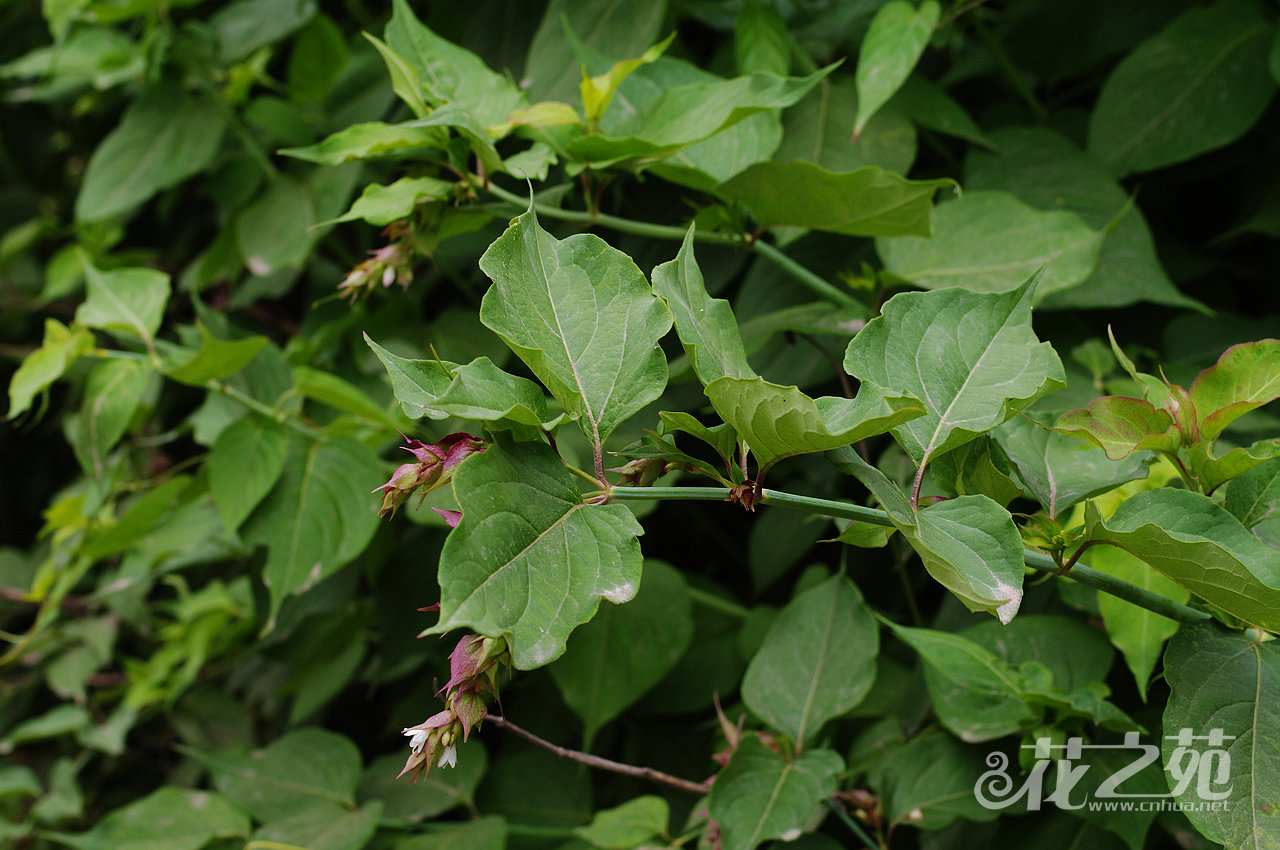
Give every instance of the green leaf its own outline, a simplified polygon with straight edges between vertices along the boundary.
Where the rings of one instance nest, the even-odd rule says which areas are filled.
[[[249,846],[280,847],[304,847],[308,850],[361,850],[370,840],[378,827],[383,807],[381,801],[373,801],[354,811],[335,802],[316,802],[303,810],[287,816],[273,818],[255,831]]]
[[[739,448],[739,438],[731,426],[725,423],[710,428],[704,425],[689,413],[662,411],[658,413],[662,424],[662,431],[664,435],[680,432],[688,434],[710,446],[726,464],[734,462]]]
[[[1237,519],[1208,497],[1185,490],[1164,488],[1138,493],[1124,502],[1106,522],[1092,503],[1086,503],[1086,530],[1088,539],[1117,545],[1207,601],[1245,622],[1270,630],[1280,630],[1280,565],[1273,551],[1246,530]]]
[[[394,0],[392,17],[385,32],[386,44],[415,69],[432,105],[437,106],[448,104],[472,116],[484,126],[501,123],[512,110],[524,102],[524,95],[509,78],[490,69],[479,56],[438,36],[418,20],[406,0]]]
[[[288,455],[288,434],[282,425],[263,417],[248,414],[235,421],[221,432],[212,446],[206,466],[209,478],[209,490],[227,531],[235,531],[274,487],[282,472]]]
[[[1280,438],[1267,440],[1261,440],[1248,447],[1239,447],[1232,449],[1220,456],[1213,456],[1208,443],[1202,443],[1186,450],[1186,463],[1200,491],[1210,495],[1220,486],[1270,459],[1280,456]]]
[[[849,344],[844,361],[845,370],[860,379],[907,393],[923,400],[926,414],[897,427],[893,433],[922,469],[933,455],[950,450],[1001,424],[1039,398],[1065,385],[1065,375],[1060,361],[1050,344],[1038,340],[1031,326],[1031,303],[1040,274],[1012,291],[998,294],[982,294],[953,289],[922,293],[900,293],[886,302],[881,315],[868,323]]]
[[[808,161],[757,163],[717,188],[717,192],[743,202],[759,224],[764,227],[787,225],[851,235],[889,237],[930,235],[930,212],[935,191],[955,185],[950,179],[911,180],[872,165],[838,175]]]
[[[73,431],[72,447],[84,470],[100,482],[106,475],[106,456],[126,432],[153,375],[148,363],[132,360],[108,360],[94,366],[87,377],[81,409]]]
[[[777,461],[792,456],[835,449],[887,431],[905,421],[920,415],[921,409],[917,400],[906,396],[888,396],[885,390],[869,381],[864,381],[855,398],[823,397],[812,399],[795,387],[772,384],[759,377],[747,378],[721,377],[710,383],[705,391],[716,411],[747,444],[763,473]]]
[[[78,327],[71,329],[54,319],[45,318],[44,338],[41,347],[27,355],[12,377],[8,389],[10,402],[7,418],[12,419],[29,409],[34,398],[64,374],[69,367],[83,354],[92,348],[94,343],[93,336],[88,330]]]
[[[1226,754],[1215,759],[1220,765],[1229,757],[1229,767],[1224,767],[1226,782],[1209,782],[1209,793],[1227,793],[1219,810],[1205,805],[1194,780],[1174,798],[1187,806],[1184,813],[1206,837],[1232,848],[1270,848],[1280,845],[1280,820],[1276,816],[1276,801],[1280,799],[1280,776],[1274,767],[1280,760],[1280,642],[1260,643],[1238,632],[1228,632],[1212,622],[1185,627],[1170,640],[1163,664],[1171,692],[1164,716],[1164,763],[1187,765],[1188,757],[1177,737],[1186,730],[1197,736],[1211,735],[1216,728],[1232,738],[1218,746],[1199,740],[1189,742],[1188,748],[1205,760],[1212,749]],[[1171,775],[1170,788],[1178,790]]]
[[[1128,193],[1105,169],[1101,163],[1064,137],[1045,128],[1011,127],[992,132],[990,139],[999,152],[971,151],[965,162],[965,186],[967,191],[992,190],[1012,193],[1025,203],[1042,210],[1070,210],[1095,230],[1105,231],[1093,273],[1077,286],[1052,293],[1045,298],[1046,308],[1123,306],[1140,301],[1204,309],[1198,302],[1180,293],[1167,275],[1156,252],[1155,242],[1140,209],[1132,205]]]
[[[642,65],[656,61],[665,51],[675,36],[674,32],[668,38],[649,48],[637,58],[624,60],[614,63],[606,73],[588,77],[584,69],[583,78],[579,86],[584,113],[589,126],[594,127],[607,109],[621,83],[634,71]]]
[[[1229,144],[1245,133],[1259,119],[1277,87],[1266,67],[1272,27],[1255,0],[1219,0],[1211,5],[1195,7],[1178,16],[1161,32],[1141,44],[1116,67],[1102,87],[1090,121],[1088,147],[1118,176],[1167,166]]]
[[[348,436],[312,441],[301,438],[291,441],[284,469],[276,485],[242,527],[241,534],[246,543],[267,545],[268,550],[262,578],[271,596],[267,627],[272,628],[284,598],[310,588],[350,561],[366,547],[378,523],[371,492],[379,483],[381,462],[365,445]]]
[[[935,207],[932,217],[932,238],[879,239],[875,246],[888,271],[925,289],[960,287],[978,292],[1001,292],[1013,290],[1043,267],[1037,292],[1039,299],[1082,283],[1094,270],[1103,235],[1087,226],[1076,214],[1064,211],[1041,212],[1002,192],[974,191]]]
[[[984,773],[985,765],[981,754],[975,748],[963,745],[947,733],[923,734],[892,750],[878,769],[882,787],[878,788],[891,827],[904,824],[925,830],[941,830],[959,818],[969,821],[980,822],[996,819],[998,810],[984,808],[973,794],[975,779]]]
[[[318,728],[308,728],[290,732],[260,750],[222,754],[189,752],[211,770],[215,785],[222,794],[261,821],[267,822],[304,813],[319,803],[337,804],[352,810],[355,806],[354,793],[361,771],[360,753],[353,742],[344,736]]]
[[[516,668],[533,669],[562,655],[569,632],[595,615],[601,598],[620,604],[635,596],[641,577],[641,554],[636,536],[642,532],[631,511],[624,505],[584,505],[575,478],[548,446],[530,443],[516,444],[501,436],[488,450],[465,460],[454,477],[454,493],[463,512],[461,523],[449,534],[440,558],[441,620],[427,632],[439,634],[464,625],[489,636],[507,636]]]
[[[170,292],[169,276],[161,272],[144,268],[128,268],[100,271],[86,261],[84,265],[86,276],[87,299],[77,308],[75,319],[77,323],[99,329],[129,334],[151,344],[162,320]]]
[[[860,48],[856,76],[859,103],[854,126],[854,139],[859,135],[869,119],[906,81],[925,50],[941,15],[941,6],[934,0],[924,0],[918,10],[904,0],[893,0],[879,9],[872,20]]]
[[[682,574],[662,561],[645,561],[640,589],[632,601],[620,606],[606,605],[592,619],[574,632],[563,655],[548,668],[566,703],[584,723],[584,749],[590,750],[597,731],[644,695],[672,669],[688,647],[693,633],[692,605]]]
[[[1188,392],[1195,409],[1201,440],[1213,440],[1238,417],[1280,397],[1280,340],[1268,339],[1233,346],[1223,353],[1215,365],[1202,371],[1193,382]]]
[[[438,360],[414,360],[398,356],[379,345],[366,334],[363,339],[383,364],[390,378],[394,394],[406,416],[416,419],[428,416],[435,419],[446,418],[444,414],[435,411],[433,405],[438,396],[445,392],[453,379],[454,364]]]
[[[498,368],[486,357],[480,357],[468,364],[455,367],[450,385],[431,403],[432,410],[448,416],[492,423],[491,427],[504,428],[527,426],[543,431],[552,431],[564,420],[565,416],[550,417],[547,410],[546,394],[542,388],[533,382],[510,374]]]
[[[124,113],[120,123],[95,149],[87,164],[75,208],[77,221],[98,221],[126,212],[150,198],[158,191],[173,186],[202,171],[210,164],[219,147],[225,124],[223,112],[210,95],[188,93],[174,83],[145,88]]]
[[[756,375],[748,363],[741,335],[728,300],[711,298],[706,291],[703,276],[694,256],[694,228],[690,227],[675,260],[657,266],[653,271],[653,289],[672,312],[676,329],[693,369],[704,386],[719,377],[750,378]]]
[[[553,0],[547,6],[530,45],[521,80],[528,80],[527,90],[531,99],[569,101],[577,96],[584,59],[579,51],[607,51],[608,57],[599,57],[598,67],[590,67],[587,73],[600,73],[607,68],[610,60],[639,55],[656,40],[666,11],[666,2],[637,3],[619,0]],[[575,45],[566,36],[566,29],[579,44]]]
[[[286,76],[290,96],[293,100],[314,103],[321,101],[339,78],[349,58],[349,51],[342,31],[331,17],[322,13],[317,15],[300,31],[291,51]]]
[[[1087,407],[1062,415],[1054,430],[1086,439],[1103,449],[1110,460],[1121,460],[1140,450],[1176,451],[1183,443],[1177,425],[1167,411],[1144,400],[1119,396],[1094,398]]]
[[[588,133],[570,142],[565,149],[571,157],[597,168],[609,166],[643,168],[652,162],[669,156],[690,145],[708,138],[761,111],[782,108],[797,102],[824,78],[833,68],[827,68],[800,79],[762,74],[677,86],[666,89],[632,113],[625,114],[611,124],[608,133]]]
[[[739,74],[764,73],[785,76],[790,68],[791,39],[784,21],[775,7],[756,0],[750,0],[742,5],[735,22],[734,35],[734,49]]]
[[[986,495],[1001,506],[1006,506],[1014,499],[1022,495],[1022,489],[1011,477],[1011,465],[1001,448],[988,435],[967,443],[942,455],[936,456],[930,468],[934,481],[947,496],[966,495]]]
[[[857,477],[873,494],[896,527],[920,557],[927,571],[954,594],[972,611],[987,611],[1007,625],[1014,617],[1021,603],[1024,566],[1020,536],[1010,514],[990,498],[983,496],[963,496],[938,503],[914,513],[906,497],[882,472],[866,463],[849,447],[827,454],[828,459],[843,473]]]
[[[852,709],[864,698],[874,682],[879,645],[878,628],[857,587],[845,576],[837,575],[799,595],[782,610],[747,669],[742,686],[742,699],[753,713],[792,738],[799,750],[819,732],[825,722]]]
[[[241,211],[236,221],[237,243],[246,268],[254,274],[260,276],[287,269],[301,268],[307,259],[318,234],[310,229],[319,219],[316,203],[308,184],[289,176],[277,177],[262,195]]]
[[[532,209],[515,220],[481,257],[480,267],[495,282],[483,298],[480,314],[484,324],[501,336],[580,426],[592,444],[600,445],[619,424],[662,394],[668,371],[664,354],[656,343],[671,327],[671,314],[656,297],[631,259],[593,234],[579,234],[559,241],[540,228]]]
[[[916,157],[917,135],[914,125],[895,103],[878,110],[854,141],[853,126],[859,101],[855,81],[849,74],[825,78],[817,91],[786,110],[783,117],[785,135],[774,157],[779,162],[798,160],[809,161],[835,173],[850,172],[868,166],[877,166],[889,172],[904,174],[909,171]]]
[[[250,824],[244,813],[221,795],[208,792],[166,787],[110,813],[90,832],[79,834],[57,833],[57,840],[83,850],[176,850],[197,850],[215,839],[242,839],[248,836]]]
[[[295,389],[302,397],[316,401],[340,411],[354,415],[392,430],[396,429],[400,424],[397,418],[387,413],[382,406],[376,403],[361,389],[332,373],[307,366],[295,366],[292,371]]]
[[[669,806],[663,798],[645,794],[614,808],[596,812],[590,825],[573,830],[576,836],[603,850],[624,850],[648,843],[652,839],[666,835],[669,821]]]
[[[922,127],[1004,153],[1003,147],[981,130],[960,104],[953,99],[941,88],[923,76],[913,73],[902,85],[892,100],[893,105],[903,110],[910,119]],[[965,186],[970,189],[980,188],[967,178]]]
[[[801,831],[816,807],[835,790],[837,774],[843,769],[843,762],[835,752],[825,749],[810,750],[797,760],[790,761],[766,748],[755,735],[746,735],[734,752],[727,767],[718,774],[709,794],[707,803],[710,816],[719,823],[723,850],[750,850],[765,841]]]
[[[1232,481],[1227,489],[1224,508],[1237,518],[1245,528],[1252,529],[1261,523],[1280,516],[1280,458],[1274,458],[1255,467]]]
[[[333,223],[357,220],[363,220],[376,226],[384,226],[396,220],[410,216],[419,204],[431,201],[444,201],[452,199],[454,192],[454,184],[433,178],[426,177],[416,178],[406,177],[385,186],[375,183],[367,185],[348,211],[341,216],[326,223]]]
[[[169,378],[191,386],[204,386],[210,381],[224,378],[239,371],[255,358],[267,341],[266,337],[260,336],[231,341],[218,339],[211,334],[202,322],[196,322],[201,339],[200,348],[194,352],[183,350],[188,356],[180,362],[165,366],[164,373]]]
[[[1057,518],[1079,501],[1110,490],[1123,483],[1145,477],[1149,458],[1142,455],[1130,455],[1121,461],[1110,460],[1102,449],[1084,441],[1044,426],[1034,418],[1025,414],[1012,418],[991,433],[1017,469],[1018,476],[1028,490],[1041,504],[1050,517]]]
[[[208,24],[218,38],[220,59],[228,65],[244,59],[255,50],[284,38],[306,24],[316,13],[316,0],[298,0],[282,3],[277,0],[237,0],[222,7],[208,19]]]
[[[488,769],[488,757],[481,742],[458,744],[456,767],[448,770],[435,770],[411,784],[396,778],[405,762],[405,753],[399,751],[375,758],[366,768],[358,789],[357,799],[362,802],[380,801],[383,805],[382,822],[388,825],[412,825],[433,819],[446,812],[473,802],[476,789]]]
[[[443,131],[437,128],[418,126],[412,123],[390,124],[379,122],[365,122],[351,125],[310,146],[285,148],[278,152],[283,155],[323,165],[337,165],[351,161],[390,157],[401,158],[442,148],[447,140]]]
[[[1145,701],[1149,682],[1168,638],[1177,632],[1181,624],[1107,593],[1098,593],[1098,608],[1112,644],[1122,652],[1140,695]],[[1088,566],[1159,596],[1181,603],[1188,601],[1189,592],[1172,580],[1124,550],[1107,546],[1090,548],[1087,555]]]

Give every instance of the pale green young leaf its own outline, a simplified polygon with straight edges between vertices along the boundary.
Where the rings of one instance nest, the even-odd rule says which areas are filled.
[[[583,749],[590,751],[597,731],[644,695],[672,669],[689,646],[694,626],[691,603],[684,577],[665,562],[649,560],[644,563],[642,580],[635,598],[624,605],[604,605],[589,622],[573,632],[563,655],[548,668],[566,703],[583,722]]]
[[[67,369],[84,353],[93,347],[93,336],[88,330],[78,327],[71,329],[54,319],[46,317],[44,336],[41,347],[27,355],[12,377],[8,389],[10,403],[7,418],[12,419],[29,409],[34,398],[64,374]]]
[[[387,157],[401,158],[442,148],[447,143],[447,134],[440,128],[423,127],[410,124],[388,124],[380,122],[368,122],[351,125],[310,146],[283,148],[279,154],[323,165],[338,165],[346,162]]]
[[[877,239],[876,248],[888,271],[927,290],[958,287],[979,292],[1002,292],[1015,289],[1041,268],[1037,299],[1081,284],[1095,268],[1103,234],[1090,228],[1074,213],[1066,211],[1037,211],[1004,192],[975,191],[938,205],[932,213],[932,238]]]
[[[244,524],[240,532],[246,543],[267,545],[267,557],[262,576],[270,597],[267,629],[272,628],[284,598],[310,588],[350,561],[365,548],[377,527],[376,500],[370,493],[381,483],[382,464],[369,448],[351,437],[343,436],[312,441],[301,437],[291,441],[283,471],[274,488]]]
[[[1041,414],[1023,415],[1012,418],[991,433],[1016,468],[1020,479],[1050,517],[1058,517],[1079,501],[1109,490],[1123,483],[1144,477],[1151,457],[1134,453],[1119,461],[1110,460],[1103,449],[1045,426],[1035,418]]]
[[[379,345],[365,333],[364,339],[383,364],[389,376],[395,396],[406,416],[416,420],[425,416],[435,419],[447,418],[446,414],[436,411],[433,406],[436,398],[447,390],[452,380],[456,364],[434,359],[418,360],[400,357]]]
[[[198,850],[216,839],[242,840],[248,837],[251,823],[243,811],[222,795],[206,791],[165,787],[108,814],[90,832],[77,834],[57,833],[57,840],[82,850],[152,850],[161,846],[168,850]]]
[[[206,464],[209,480],[209,488],[219,515],[228,531],[235,531],[272,489],[283,470],[288,452],[288,434],[282,425],[264,417],[247,414],[222,430],[212,447]]]
[[[1266,69],[1272,26],[1256,0],[1220,0],[1206,6],[1195,6],[1175,18],[1164,30],[1148,39],[1126,56],[1104,82],[1089,123],[1088,147],[1116,176],[1151,170],[1186,160],[1235,141],[1259,119],[1275,92],[1276,84]]]
[[[421,78],[416,67],[397,51],[380,39],[366,32],[364,36],[377,50],[386,64],[393,90],[418,118],[423,118],[431,112],[431,108],[427,103]]]
[[[844,361],[845,370],[859,379],[915,396],[922,401],[927,413],[896,428],[894,434],[920,467],[935,454],[952,449],[1001,424],[1039,398],[1065,385],[1063,366],[1050,344],[1038,340],[1031,326],[1031,304],[1039,275],[1007,293],[983,294],[954,289],[920,293],[900,293],[886,302],[881,315],[868,323],[849,344]]]
[[[181,350],[185,355],[180,362],[171,362],[164,368],[164,374],[171,379],[192,386],[203,386],[210,381],[224,378],[239,371],[252,361],[267,342],[266,337],[259,336],[238,340],[224,340],[214,337],[202,322],[196,322],[201,341],[199,348],[193,352],[188,349]]]
[[[1185,627],[1171,639],[1163,663],[1171,694],[1164,715],[1163,757],[1168,765],[1176,762],[1180,735],[1185,728],[1200,737],[1219,729],[1229,738],[1213,750],[1224,750],[1231,763],[1225,782],[1210,784],[1210,793],[1227,792],[1222,808],[1204,806],[1197,782],[1191,781],[1175,799],[1187,805],[1186,815],[1205,837],[1229,847],[1259,850],[1280,846],[1280,819],[1275,818],[1276,800],[1280,798],[1280,773],[1275,770],[1280,754],[1280,641],[1260,642],[1241,632],[1230,632],[1211,622]],[[1204,753],[1203,740],[1190,742],[1191,751]]]
[[[1234,516],[1208,497],[1185,490],[1165,488],[1138,493],[1124,502],[1105,522],[1093,502],[1085,504],[1086,538],[1119,546],[1203,599],[1243,621],[1270,630],[1280,629],[1280,564],[1273,551],[1246,530]]]
[[[1127,666],[1134,677],[1139,694],[1145,701],[1149,682],[1168,638],[1178,631],[1179,623],[1107,593],[1098,593],[1098,607],[1111,642],[1123,654]],[[1097,545],[1088,551],[1086,560],[1091,568],[1182,604],[1188,600],[1189,591],[1121,548]]]
[[[669,37],[649,48],[637,58],[618,61],[605,73],[591,77],[583,67],[583,76],[579,88],[584,111],[588,125],[594,127],[608,108],[618,88],[627,77],[640,66],[657,60],[665,51],[675,37],[674,31]]]
[[[800,831],[818,806],[835,790],[837,776],[844,766],[839,754],[827,749],[808,750],[802,757],[792,760],[771,751],[754,735],[745,735],[732,756],[728,766],[718,774],[709,794],[707,803],[710,816],[720,825],[723,850],[751,850],[764,842]]]
[[[728,300],[711,298],[706,291],[703,276],[694,255],[694,228],[691,226],[675,259],[655,267],[652,274],[654,290],[671,311],[677,332],[694,371],[704,386],[719,377],[751,378],[756,376],[748,363],[741,335]]]
[[[937,0],[924,0],[918,10],[904,0],[892,0],[880,8],[871,22],[860,48],[856,76],[859,103],[854,128],[854,138],[858,136],[870,117],[889,100],[910,75],[926,48],[941,15],[941,8]]]
[[[146,87],[125,112],[120,124],[98,145],[86,166],[75,208],[77,221],[98,221],[126,212],[152,197],[156,192],[175,185],[205,169],[218,151],[226,120],[213,95],[189,93],[175,83]]]
[[[72,447],[83,469],[97,480],[102,480],[106,473],[107,455],[125,433],[140,403],[153,374],[149,364],[142,361],[117,359],[101,362],[94,366],[86,380],[81,408],[73,429]]]
[[[357,220],[362,220],[379,227],[410,216],[418,205],[426,202],[451,200],[454,195],[454,184],[429,177],[404,177],[386,186],[375,183],[368,184],[345,214],[322,224],[329,224]]]
[[[759,377],[745,378],[721,377],[708,384],[705,391],[717,413],[732,427],[747,445],[762,471],[786,457],[838,448],[887,431],[921,414],[922,408],[917,399],[904,395],[892,395],[869,380],[864,381],[855,399],[832,397],[811,398],[795,387],[773,384]]]
[[[86,260],[84,264],[86,278],[87,298],[77,309],[75,319],[76,323],[99,329],[128,334],[150,344],[159,328],[170,293],[169,276],[156,270],[145,268],[125,268],[100,271]]]
[[[579,234],[559,241],[541,228],[532,209],[518,218],[481,257],[480,267],[495,282],[483,298],[480,315],[484,324],[503,338],[581,427],[592,444],[601,444],[618,425],[660,395],[667,382],[667,363],[657,342],[671,328],[672,318],[630,258],[592,234]]]
[[[757,163],[718,187],[718,192],[743,202],[759,224],[765,227],[786,225],[858,236],[891,237],[910,236],[929,237],[933,196],[938,190],[956,185],[950,179],[912,180],[874,166],[868,166],[844,173],[833,173],[814,163],[795,161]]]
[[[781,612],[748,666],[742,685],[742,699],[753,713],[792,739],[799,750],[818,733],[825,722],[854,708],[867,695],[875,678],[879,643],[877,626],[857,587],[846,576],[835,576],[795,597]]]
[[[568,143],[566,150],[573,159],[599,167],[614,165],[639,169],[726,129],[758,112],[786,107],[798,101],[823,79],[834,68],[830,67],[801,78],[780,77],[762,74],[677,86],[664,90],[633,113],[624,115],[610,125],[609,133],[588,133]]]
[[[490,636],[507,636],[515,667],[528,670],[548,663],[562,654],[570,631],[594,617],[602,598],[620,604],[634,597],[641,581],[640,527],[630,510],[622,505],[585,505],[577,486],[578,480],[547,445],[529,443],[514,443],[502,436],[484,452],[466,459],[454,477],[454,492],[463,514],[460,524],[449,535],[440,558],[441,620],[426,633],[441,633],[465,626]]]
[[[622,59],[640,54],[657,40],[666,10],[666,2],[636,3],[625,0],[552,0],[547,6],[531,41],[522,76],[531,99],[569,101],[577,95],[583,66],[591,74],[600,73],[607,69],[611,59]]]

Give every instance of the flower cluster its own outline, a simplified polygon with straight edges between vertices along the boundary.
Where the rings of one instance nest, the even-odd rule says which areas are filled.
[[[370,253],[371,257],[354,267],[339,285],[338,290],[353,300],[372,289],[379,283],[385,288],[396,282],[406,289],[413,279],[413,256],[412,233],[406,222],[398,221],[391,224],[384,232],[390,240],[388,244]]]
[[[403,464],[396,469],[388,482],[372,491],[383,493],[379,516],[394,516],[395,511],[420,489],[423,496],[450,481],[458,464],[466,457],[485,448],[483,441],[464,432],[458,432],[446,436],[433,444],[426,444],[419,440],[409,440],[404,448],[415,456],[415,461]],[[453,512],[441,512],[449,522]],[[450,521],[450,525],[456,525],[456,521]]]
[[[488,638],[478,635],[468,635],[461,639],[450,656],[450,679],[440,691],[447,692],[444,709],[416,726],[404,728],[401,733],[410,738],[411,753],[399,776],[409,773],[413,782],[420,774],[427,775],[432,766],[449,767],[456,765],[458,739],[466,741],[471,730],[488,715],[485,693],[497,697],[497,672],[500,665],[510,665],[510,654],[504,638]]]

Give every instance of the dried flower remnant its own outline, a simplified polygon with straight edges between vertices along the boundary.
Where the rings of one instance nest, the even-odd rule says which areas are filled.
[[[338,290],[353,301],[372,290],[379,284],[384,288],[389,288],[394,283],[399,283],[402,288],[407,288],[413,279],[413,260],[414,252],[411,228],[403,221],[397,221],[388,226],[383,232],[390,239],[387,245],[370,252],[370,258],[355,266],[338,286]]]

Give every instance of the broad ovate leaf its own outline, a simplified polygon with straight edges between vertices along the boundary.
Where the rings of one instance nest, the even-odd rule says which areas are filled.
[[[170,292],[169,275],[147,268],[123,268],[101,271],[86,260],[84,264],[87,294],[86,300],[77,308],[75,319],[77,323],[90,327],[134,336],[151,345],[162,320]]]
[[[203,386],[212,380],[222,379],[241,370],[251,362],[267,342],[266,337],[258,336],[237,340],[221,340],[212,335],[202,322],[198,322],[197,326],[200,337],[200,347],[194,351],[183,350],[183,356],[175,362],[167,362],[163,373],[171,379],[193,386]]]
[[[1043,211],[1032,208],[1008,193],[991,191],[966,191],[962,197],[941,203],[932,210],[932,238],[877,239],[876,247],[887,271],[926,289],[962,288],[980,292],[1001,292],[1018,288],[1028,277],[1039,273],[1037,300],[1078,285],[1088,278],[1096,265],[1103,234],[1090,228],[1077,214],[1065,210]]]
[[[835,576],[796,597],[780,613],[748,667],[742,685],[742,699],[756,715],[789,736],[800,748],[816,734],[825,722],[852,709],[866,696],[875,678],[879,642],[876,624],[857,587],[846,576]]]
[[[871,117],[902,85],[910,75],[927,46],[941,15],[941,7],[936,0],[925,0],[918,9],[904,0],[893,0],[880,8],[872,20],[861,45],[855,77],[859,101],[854,128],[855,140]]]
[[[854,399],[834,397],[811,398],[795,387],[773,384],[759,377],[745,378],[721,377],[707,385],[705,392],[716,411],[746,443],[763,471],[781,459],[801,454],[825,451],[849,445],[867,437],[883,433],[905,421],[921,415],[920,403],[914,398],[902,395],[891,395],[870,381],[865,381]]]
[[[666,385],[668,370],[664,354],[656,343],[671,327],[672,317],[630,258],[593,234],[579,234],[559,241],[541,228],[532,209],[516,219],[482,257],[479,265],[495,283],[482,299],[481,322],[501,336],[582,428],[593,444],[600,445],[618,424],[658,397]]]
[[[1111,460],[1121,460],[1140,450],[1177,451],[1182,441],[1177,425],[1169,412],[1144,400],[1121,396],[1109,396],[1092,399],[1087,407],[1063,415],[1055,426],[1057,431],[1086,439],[1101,448]]]
[[[1050,344],[1038,340],[1031,326],[1031,304],[1038,275],[1008,293],[984,294],[955,289],[895,295],[849,344],[844,362],[847,371],[858,378],[914,396],[924,402],[925,414],[896,428],[894,434],[921,468],[933,455],[950,450],[1001,424],[1037,399],[1065,385],[1063,366]]]
[[[912,511],[908,498],[881,471],[868,464],[848,447],[828,454],[828,458],[840,471],[856,477],[870,490],[896,527],[917,553],[929,574],[946,587],[972,611],[987,611],[1006,624],[1012,620],[1021,604],[1024,567],[1021,538],[1009,512],[988,497],[980,495],[963,496],[937,503],[919,511]]]
[[[445,418],[445,414],[437,412],[433,406],[436,398],[447,390],[453,379],[454,364],[435,359],[425,360],[405,358],[388,351],[365,334],[363,339],[383,364],[389,376],[394,394],[406,416],[416,419],[426,416],[436,419]]]
[[[460,524],[449,535],[440,558],[441,618],[427,633],[440,633],[466,626],[485,635],[507,637],[516,668],[531,669],[550,662],[563,653],[569,632],[592,618],[602,598],[623,604],[635,596],[641,580],[640,527],[628,507],[616,504],[599,506],[584,504],[575,478],[546,444],[515,443],[501,436],[488,450],[465,460],[454,477],[454,492],[463,514]]]
[[[873,165],[842,173],[832,172],[813,162],[759,162],[719,186],[716,192],[743,202],[757,222],[764,227],[786,225],[856,236],[887,237],[913,236],[928,237],[931,233],[930,218],[934,194],[940,189],[955,186],[950,179],[912,180]]]
[[[748,363],[741,335],[729,301],[710,297],[706,291],[703,276],[694,256],[694,230],[691,226],[675,259],[657,266],[653,272],[653,289],[672,312],[676,329],[693,369],[704,386],[721,377],[750,378],[756,375]]]
[[[1280,339],[1267,339],[1233,346],[1223,353],[1215,365],[1204,370],[1196,377],[1188,391],[1196,412],[1201,440],[1213,440],[1237,417],[1280,397]]]
[[[1170,693],[1164,716],[1163,756],[1166,764],[1188,767],[1187,747],[1202,759],[1231,760],[1223,782],[1211,782],[1206,790],[1224,803],[1221,807],[1204,806],[1205,798],[1195,778],[1183,786],[1170,775],[1170,786],[1176,800],[1187,805],[1186,816],[1208,838],[1232,848],[1259,850],[1280,846],[1280,819],[1275,815],[1280,794],[1280,773],[1274,767],[1280,763],[1280,641],[1261,642],[1244,633],[1230,632],[1211,622],[1185,627],[1171,639],[1163,662]],[[1180,735],[1209,736],[1216,730],[1225,737],[1219,746],[1206,746],[1203,738],[1182,743]],[[1199,776],[1210,775],[1200,766]]]
[[[1280,630],[1280,561],[1272,550],[1255,537],[1230,513],[1207,496],[1185,490],[1163,488],[1138,493],[1124,502],[1109,519],[1104,521],[1096,506],[1087,502],[1085,514],[1087,539],[1117,545],[1202,598],[1243,621],[1272,631]]]
[[[1211,4],[1194,6],[1127,55],[1104,82],[1089,123],[1088,148],[1118,176],[1167,166],[1226,145],[1241,136],[1259,119],[1276,90],[1266,64],[1273,26],[1256,0],[1220,0]]]
[[[844,768],[843,760],[833,751],[825,749],[810,750],[798,759],[790,760],[770,750],[754,735],[746,735],[735,750],[727,767],[718,774],[708,796],[708,813],[720,825],[722,850],[751,850],[767,840],[798,834],[818,806],[835,790],[837,774]]]
[[[57,840],[80,850],[153,850],[162,846],[166,850],[198,850],[216,839],[233,841],[247,839],[251,824],[244,811],[223,796],[212,792],[165,787],[147,796],[112,811],[89,832],[80,834],[57,833]]]
[[[291,442],[284,467],[276,485],[240,529],[246,543],[266,545],[268,553],[262,576],[270,596],[268,628],[272,627],[285,597],[311,587],[349,562],[366,547],[378,523],[372,492],[382,476],[382,464],[369,448],[350,436],[339,436],[327,439],[313,440],[299,437]]]

